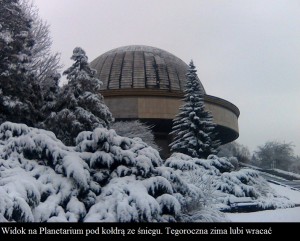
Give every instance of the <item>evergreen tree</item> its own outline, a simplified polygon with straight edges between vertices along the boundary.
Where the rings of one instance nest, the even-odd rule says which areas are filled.
[[[73,56],[70,58],[76,62],[63,73],[69,81],[68,84],[63,87],[59,96],[53,112],[50,115],[44,122],[44,127],[54,132],[58,138],[68,145],[75,145],[75,140],[78,134],[83,131],[90,131],[98,127],[102,127],[109,128],[109,125],[113,120],[112,116],[108,108],[104,103],[103,98],[99,91],[102,84],[100,80],[95,77],[96,71],[90,68],[88,62],[88,58],[84,50],[77,46],[73,51]]]
[[[180,112],[173,121],[173,125],[171,135],[173,135],[173,141],[170,145],[172,152],[178,152],[192,156],[190,157],[207,158],[211,154],[215,154],[219,145],[219,141],[215,139],[216,134],[215,131],[216,124],[213,122],[213,118],[210,112],[205,109],[203,96],[204,94],[199,81],[193,61],[191,61],[188,69],[184,100],[185,103],[180,108]]]
[[[40,92],[40,88],[36,80],[35,75],[31,72],[30,67],[32,51],[35,42],[31,32],[32,20],[26,13],[19,0],[0,0],[0,111],[0,123],[8,120],[14,122],[25,123],[29,125],[33,125],[40,119],[39,110],[42,98]]]
[[[44,103],[41,109],[42,111],[42,115],[46,118],[49,116],[52,111],[54,111],[58,96],[60,92],[59,82],[61,75],[58,73],[53,73],[52,75],[48,76],[42,81],[40,82],[41,92],[42,90],[43,99]]]

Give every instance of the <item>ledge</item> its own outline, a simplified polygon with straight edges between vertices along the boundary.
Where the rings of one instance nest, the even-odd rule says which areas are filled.
[[[171,91],[159,89],[151,88],[143,88],[137,89],[139,88],[131,89],[133,88],[130,88],[126,89],[120,89],[100,90],[101,94],[105,97],[126,97],[124,96],[131,97],[135,97],[144,96],[142,97],[151,96],[173,98],[183,99],[184,95],[185,94],[181,91]],[[237,106],[226,100],[221,98],[205,94],[204,97],[204,101],[215,105],[221,106],[231,111],[239,118],[240,112]]]

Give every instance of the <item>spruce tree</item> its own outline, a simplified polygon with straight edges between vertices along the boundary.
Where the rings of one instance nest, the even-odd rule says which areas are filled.
[[[30,65],[32,58],[32,49],[35,43],[31,30],[32,26],[32,19],[26,14],[20,0],[0,0],[0,111],[0,122],[9,121],[21,123],[25,123],[31,126],[38,122],[40,117],[39,110],[41,106],[42,100],[40,88],[35,76],[31,70]]]
[[[101,81],[95,77],[96,71],[90,68],[88,62],[88,58],[84,50],[77,46],[73,51],[71,59],[76,62],[62,74],[66,75],[69,82],[63,87],[53,110],[54,110],[44,122],[44,127],[54,132],[58,138],[68,145],[75,145],[75,140],[78,134],[83,131],[91,131],[97,127],[102,127],[109,128],[109,124],[113,121],[112,115],[103,100],[103,97],[100,93]]]
[[[215,139],[216,134],[215,129],[216,125],[213,121],[211,113],[205,110],[204,99],[204,93],[196,73],[196,68],[191,60],[187,74],[187,79],[184,98],[184,104],[180,107],[180,111],[173,121],[172,132],[170,133],[173,137],[173,142],[170,144],[171,152],[179,152],[191,156],[191,157],[206,158],[211,154],[216,154],[219,141]]]
[[[59,73],[53,73],[52,75],[46,76],[44,80],[40,82],[40,87],[42,92],[43,98],[43,105],[41,109],[43,117],[46,118],[49,116],[52,111],[54,111],[60,91],[59,83],[61,76]]]

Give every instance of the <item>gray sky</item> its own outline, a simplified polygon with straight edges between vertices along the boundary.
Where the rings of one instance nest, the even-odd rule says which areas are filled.
[[[61,53],[62,61],[66,68],[73,64],[70,59],[74,47],[78,46],[83,48],[86,52],[90,61],[105,52],[114,48],[134,44],[141,44],[161,48],[175,55],[187,63],[193,59],[198,71],[198,75],[205,88],[207,93],[227,100],[235,104],[240,110],[241,114],[239,119],[240,135],[237,141],[246,146],[252,151],[259,145],[271,140],[290,142],[294,144],[295,154],[300,155],[300,4],[300,0],[142,0],[34,0],[42,19],[46,20],[51,26],[51,35],[53,39],[53,50]]]

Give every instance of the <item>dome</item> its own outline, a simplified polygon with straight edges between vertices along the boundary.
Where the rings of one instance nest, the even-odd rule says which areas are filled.
[[[172,126],[172,121],[178,113],[180,107],[183,103],[184,92],[188,65],[179,58],[164,50],[153,47],[141,45],[132,45],[114,49],[102,54],[91,62],[90,66],[97,71],[97,76],[103,83],[100,91],[104,98],[106,104],[117,121],[139,120],[152,127],[156,143],[161,149],[161,155],[165,157],[169,155],[169,144],[172,142],[170,134]],[[238,138],[239,134],[238,122],[239,110],[235,105],[221,98],[206,94],[202,84],[199,79],[204,95],[205,108],[212,113],[214,121],[217,125],[216,127],[217,137],[223,144],[230,142]]]
[[[101,55],[90,63],[90,66],[97,71],[97,76],[103,83],[102,89],[105,90],[128,89],[141,89],[164,90],[170,92],[183,91],[186,80],[186,76],[188,65],[179,58],[164,50],[153,47],[141,45],[129,45],[111,50]],[[205,94],[205,91],[201,83],[201,85]]]

